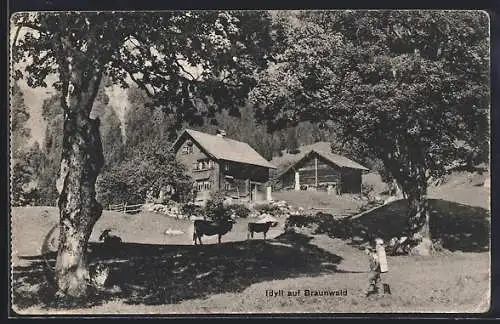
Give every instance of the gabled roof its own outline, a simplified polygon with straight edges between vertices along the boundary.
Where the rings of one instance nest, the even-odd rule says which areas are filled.
[[[315,145],[313,148],[303,153],[299,153],[295,162],[282,171],[278,176],[279,177],[287,172],[294,167],[299,163],[311,156],[314,152],[328,161],[340,167],[346,168],[357,169],[364,171],[369,171],[369,169],[354,161],[346,157],[324,150],[323,147],[326,145]],[[323,144],[323,142],[319,142],[321,143],[316,144]]]
[[[249,144],[224,137],[205,133],[189,129],[185,129],[174,143],[172,147],[174,150],[178,150],[178,145],[181,144],[181,140],[186,134],[199,144],[207,153],[217,159],[255,165],[275,169],[277,168],[264,158],[252,148]]]

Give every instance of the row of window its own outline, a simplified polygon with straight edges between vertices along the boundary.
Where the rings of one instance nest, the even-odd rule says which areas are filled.
[[[210,181],[197,181],[194,185],[197,189],[198,191],[209,190],[210,190],[212,185]],[[233,187],[230,182],[225,182],[224,185],[224,189],[227,191],[229,191],[233,189]]]
[[[204,170],[213,169],[214,167],[214,162],[208,159],[204,159],[202,160],[198,160],[198,162],[194,163],[194,167],[193,170]],[[185,154],[184,155],[193,153],[193,142],[189,141],[182,147],[182,154]],[[224,163],[224,171],[229,171],[230,169],[229,163]]]
[[[215,166],[215,162],[211,160],[207,159],[203,159],[201,160],[196,161],[198,162],[193,163],[193,170],[197,171],[213,169]],[[230,170],[230,166],[229,163],[225,163],[223,164],[224,170],[226,172]]]
[[[195,184],[196,187],[198,191],[209,190],[211,189],[211,182],[209,181],[197,181]]]
[[[195,162],[193,168],[193,170],[204,170],[213,169],[214,167],[214,163],[212,160],[206,159],[202,159],[204,160],[198,160],[198,162]]]

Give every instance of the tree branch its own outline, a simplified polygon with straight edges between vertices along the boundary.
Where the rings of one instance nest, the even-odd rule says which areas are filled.
[[[37,31],[41,33],[45,33],[46,31],[41,28],[41,26],[36,25],[32,23],[26,22],[18,22],[14,24],[18,26],[18,28],[26,27]]]
[[[17,40],[20,30],[23,26],[18,26],[15,33],[14,39],[12,45],[12,49],[15,48]]]
[[[177,59],[175,59],[173,60],[176,65],[184,72],[189,75],[192,79],[192,81],[196,81],[199,79],[197,78],[196,78],[189,72],[179,63]]]
[[[139,88],[143,89],[150,98],[155,98],[155,94],[150,92],[150,91],[147,87],[143,82],[139,80],[134,77],[132,72],[127,69],[128,68],[123,67],[123,68],[129,75],[133,82],[134,81],[139,87]]]

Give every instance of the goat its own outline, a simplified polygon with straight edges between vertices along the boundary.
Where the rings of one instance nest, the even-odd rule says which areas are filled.
[[[254,223],[252,222],[248,223],[248,230],[247,239],[255,237],[254,236],[254,232],[257,233],[263,233],[264,237],[264,241],[266,239],[266,235],[269,230],[270,227],[274,227],[277,226],[278,222],[277,222],[267,221],[269,222],[261,223]]]
[[[228,220],[217,222],[205,220],[195,220],[194,225],[193,240],[195,245],[197,245],[197,238],[202,246],[201,236],[205,235],[209,236],[218,235],[218,244],[222,243],[221,242],[221,236],[227,234],[232,228],[235,221],[231,220]]]
[[[105,229],[101,234],[99,238],[99,241],[103,241],[105,243],[103,244],[112,245],[119,245],[122,243],[122,239],[118,236],[110,235],[109,233],[112,231],[109,229]]]

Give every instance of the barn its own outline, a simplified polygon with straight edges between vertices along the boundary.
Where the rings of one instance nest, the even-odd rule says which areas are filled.
[[[307,151],[299,155],[296,161],[286,168],[276,176],[274,181],[276,190],[322,190],[332,192],[339,194],[348,193],[361,193],[362,173],[370,170],[369,169],[352,160],[337,154],[315,148]]]
[[[178,161],[185,166],[190,176],[194,179],[197,192],[197,202],[205,202],[212,192],[223,192],[227,197],[240,201],[253,201],[266,200],[270,195],[269,189],[270,171],[277,168],[255,151],[249,144],[228,138],[223,130],[219,130],[216,135],[209,134],[186,128],[176,140],[172,147]]]

